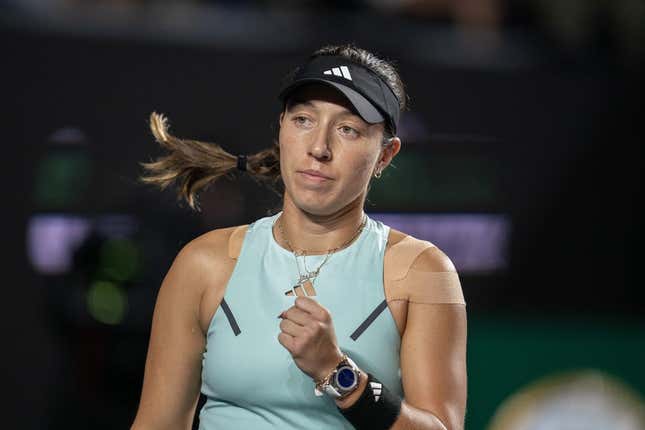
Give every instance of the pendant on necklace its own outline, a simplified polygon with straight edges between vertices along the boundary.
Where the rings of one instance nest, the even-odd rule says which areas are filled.
[[[293,296],[295,292],[295,296],[316,296],[316,293],[310,278],[306,278],[301,281],[293,287],[285,292],[285,296]]]

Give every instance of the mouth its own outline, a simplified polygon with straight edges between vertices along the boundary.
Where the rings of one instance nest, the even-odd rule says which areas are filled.
[[[307,180],[315,182],[322,182],[331,180],[333,179],[325,175],[318,171],[312,170],[305,170],[303,171],[298,171],[297,173]]]

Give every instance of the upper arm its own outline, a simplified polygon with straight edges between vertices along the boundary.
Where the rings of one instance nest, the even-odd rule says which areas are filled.
[[[141,398],[133,428],[176,429],[191,429],[196,404],[199,398],[201,379],[201,362],[205,344],[205,337],[199,324],[199,310],[202,293],[212,280],[213,262],[212,251],[196,238],[180,250],[166,275],[159,290],[154,310]]]
[[[434,246],[423,251],[411,266],[409,283],[414,284],[414,289],[422,288],[427,290],[420,293],[420,297],[435,299],[423,301],[409,300],[407,320],[401,344],[401,372],[406,404],[432,412],[450,430],[463,429],[466,403],[467,382],[466,365],[466,347],[467,325],[465,304],[459,302],[458,298],[462,292],[446,294],[445,291],[437,295],[432,294],[433,284],[446,283],[445,279],[452,279],[446,275],[457,276],[453,264],[443,252]],[[439,287],[443,290],[462,287],[454,282]],[[443,278],[435,274],[446,274]]]

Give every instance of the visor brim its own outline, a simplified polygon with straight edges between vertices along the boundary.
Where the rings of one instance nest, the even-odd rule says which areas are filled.
[[[296,90],[307,84],[318,83],[334,88],[343,94],[354,108],[361,118],[368,123],[373,124],[386,121],[384,117],[376,107],[365,97],[353,89],[339,83],[319,78],[307,78],[295,82],[282,90],[279,95],[279,98],[284,101],[288,97]]]

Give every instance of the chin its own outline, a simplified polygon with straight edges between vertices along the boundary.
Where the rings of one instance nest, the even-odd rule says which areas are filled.
[[[321,204],[317,204],[310,202],[306,202],[300,203],[296,202],[296,206],[303,211],[312,215],[321,216],[329,215],[335,211],[331,208],[329,206]]]
[[[292,199],[295,206],[306,213],[317,216],[327,216],[337,214],[355,203],[355,200],[348,200],[343,202],[331,200],[329,201],[324,201],[321,199]]]
[[[335,205],[325,201],[328,199],[323,199],[314,195],[305,196],[290,194],[290,197],[294,205],[301,210],[309,214],[321,216],[327,215],[333,213]]]
[[[339,194],[332,191],[326,192],[314,192],[305,188],[301,188],[295,183],[287,193],[294,206],[307,213],[318,216],[325,216],[334,214],[346,207],[353,204],[356,200],[361,198],[360,193],[354,199],[345,193]],[[344,199],[339,199],[339,197],[344,197]]]

